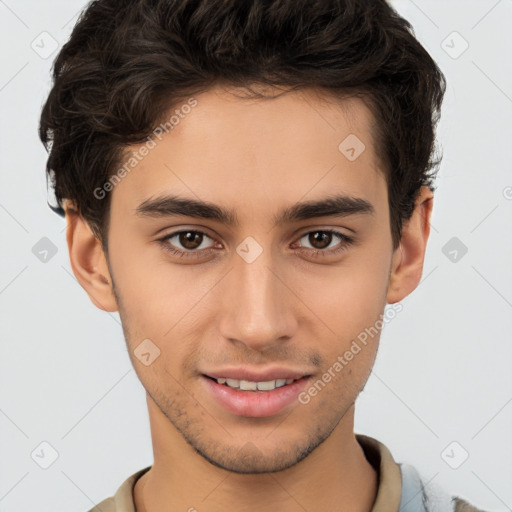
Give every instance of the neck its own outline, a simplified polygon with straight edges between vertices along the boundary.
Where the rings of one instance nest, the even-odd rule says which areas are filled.
[[[153,467],[137,481],[134,490],[134,499],[137,512],[169,512],[203,510],[211,512],[224,512],[227,508],[244,511],[263,510],[270,512],[290,512],[300,510],[330,510],[358,512],[369,512],[375,500],[378,484],[377,473],[365,457],[353,431],[354,405],[351,406],[327,439],[300,462],[284,470],[270,473],[250,474],[233,473],[210,463],[194,450],[148,396],[154,456]]]

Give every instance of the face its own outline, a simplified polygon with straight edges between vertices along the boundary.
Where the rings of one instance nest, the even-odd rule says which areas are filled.
[[[311,91],[292,92],[270,99],[251,100],[239,98],[217,87],[194,97],[198,101],[169,133],[161,133],[154,146],[112,191],[109,238],[109,267],[130,356],[139,379],[157,408],[196,451],[214,464],[234,472],[246,473],[283,470],[302,460],[337,428],[366,382],[376,355],[379,334],[369,338],[356,355],[339,369],[338,363],[361,333],[375,325],[384,311],[393,256],[386,182],[379,165],[371,135],[372,115],[360,100],[331,101]],[[240,366],[258,371],[278,367],[310,375],[295,400],[271,410],[238,404],[238,414],[221,403],[207,375]],[[165,216],[149,206],[151,201],[169,196],[205,202],[231,213],[230,219],[205,214],[206,208],[179,214],[175,203]],[[314,203],[340,196],[366,201],[371,208],[355,208],[352,214],[337,215],[341,202],[321,210],[303,209],[298,216],[297,203]],[[352,133],[366,146],[355,146],[355,154],[338,146]],[[308,390],[331,368],[331,380],[309,394]],[[147,366],[135,355],[145,347]]]

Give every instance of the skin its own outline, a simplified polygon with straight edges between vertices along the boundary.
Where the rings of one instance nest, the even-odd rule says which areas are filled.
[[[153,468],[136,483],[134,494],[137,510],[155,512],[196,510],[214,512],[227,510],[291,512],[309,510],[370,511],[377,492],[377,475],[354,436],[354,403],[370,375],[379,342],[378,334],[307,404],[295,403],[280,414],[266,418],[241,417],[226,411],[208,394],[200,372],[238,365],[265,367],[278,363],[319,377],[347,350],[358,334],[375,324],[386,305],[400,301],[415,289],[421,278],[433,200],[430,190],[423,186],[411,219],[404,224],[400,247],[393,251],[389,219],[387,185],[371,138],[372,114],[360,99],[333,99],[312,90],[295,91],[270,99],[249,100],[238,98],[219,85],[195,97],[199,103],[112,191],[108,261],[87,223],[73,210],[67,209],[69,254],[73,272],[97,308],[119,312],[133,366],[146,391],[154,455]],[[217,221],[188,217],[146,218],[136,216],[134,210],[144,200],[165,193],[208,201],[236,211],[240,226],[230,227]],[[296,202],[324,198],[336,191],[371,201],[376,214],[316,218],[273,227],[272,216]],[[199,250],[214,247],[217,251],[198,258],[181,258],[167,253],[157,239],[186,227],[206,233]],[[314,256],[310,250],[323,247],[305,234],[333,228],[356,240],[335,256]],[[364,142],[367,149],[354,161],[349,161],[337,147],[351,132]],[[134,349],[147,337],[161,349],[160,357],[147,367],[134,356]],[[236,247],[251,235],[264,250],[250,265],[236,253]],[[178,237],[166,241],[179,250],[186,250]],[[345,243],[333,236],[329,249]]]

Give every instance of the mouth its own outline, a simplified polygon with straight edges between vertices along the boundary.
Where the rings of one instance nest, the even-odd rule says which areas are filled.
[[[307,385],[311,378],[311,375],[287,379],[278,379],[266,381],[250,381],[234,379],[223,377],[214,377],[203,374],[202,376],[209,396],[226,411],[237,416],[254,417],[266,417],[275,415],[299,403],[297,398]]]

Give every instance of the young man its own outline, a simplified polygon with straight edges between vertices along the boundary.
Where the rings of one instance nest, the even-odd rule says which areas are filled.
[[[146,391],[155,463],[129,477],[114,495],[93,508],[101,512],[254,511],[476,511],[466,501],[424,483],[413,466],[396,463],[387,447],[375,439],[354,433],[354,403],[369,377],[375,359],[386,305],[395,306],[416,288],[421,278],[433,201],[435,129],[445,88],[444,76],[412,33],[411,26],[382,0],[100,0],[90,3],[54,64],[54,84],[41,116],[40,137],[50,151],[47,168],[68,223],[67,240],[73,272],[97,308],[119,312],[132,363]],[[361,336],[371,328],[377,335]]]

